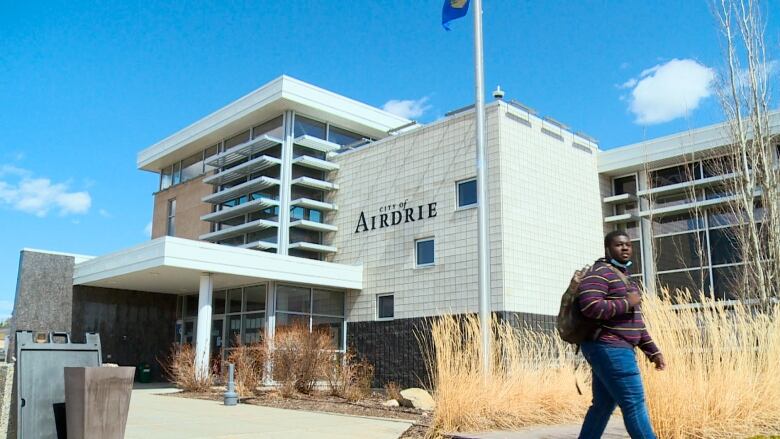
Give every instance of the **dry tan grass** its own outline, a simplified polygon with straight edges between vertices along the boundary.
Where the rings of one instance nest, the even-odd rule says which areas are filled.
[[[431,324],[432,333],[429,342],[422,342],[436,401],[436,409],[433,416],[432,433],[500,429],[516,429],[528,425],[578,422],[584,414],[590,400],[589,385],[583,385],[589,372],[584,366],[575,371],[572,348],[553,334],[543,334],[528,330],[516,331],[508,323],[493,321],[493,371],[488,380],[484,381],[480,357],[481,353],[479,323],[477,317],[444,316],[433,320]],[[585,396],[577,395],[575,388],[575,375],[579,380]]]
[[[642,306],[650,332],[664,353],[668,366],[664,372],[656,372],[640,352],[638,359],[644,379],[650,416],[659,437],[666,439],[704,439],[739,438],[780,433],[780,319],[780,305],[760,313],[739,303],[727,305],[702,296],[700,308],[673,308],[668,295],[663,299],[648,295]],[[453,431],[517,429],[529,425],[580,423],[590,403],[590,368],[584,365],[575,371],[571,347],[554,335],[525,330],[516,332],[508,324],[493,322],[493,373],[485,383],[481,370],[479,322],[475,316],[461,318],[449,316],[435,319],[432,323],[432,338],[423,347],[434,384],[433,395],[437,404],[430,434]],[[578,395],[574,386],[576,376],[585,396]]]
[[[353,402],[358,401],[371,394],[371,385],[374,374],[374,367],[364,359],[359,361],[353,351],[349,350],[342,356],[337,354],[333,356],[333,362],[325,367],[323,373],[328,386],[329,391],[332,395],[341,397]]]
[[[780,434],[780,319],[780,306],[761,312],[750,309],[740,302],[726,306],[702,295],[698,300],[703,305],[699,308],[672,309],[669,299],[650,296],[642,303],[645,320],[654,339],[663,351],[668,367],[662,372],[651,371],[652,365],[644,360],[640,361],[651,419],[658,436],[667,439],[698,438],[742,438],[759,434]]]

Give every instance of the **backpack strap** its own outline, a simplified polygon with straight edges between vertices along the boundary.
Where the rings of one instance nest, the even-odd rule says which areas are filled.
[[[619,277],[626,287],[628,289],[630,288],[632,284],[629,278],[620,270],[615,267],[611,264],[608,263],[607,266]]]

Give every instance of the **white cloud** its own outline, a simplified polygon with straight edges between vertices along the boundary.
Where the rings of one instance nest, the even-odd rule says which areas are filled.
[[[56,210],[60,215],[83,214],[87,212],[91,205],[91,195],[85,191],[70,191],[67,183],[53,183],[49,178],[34,178],[31,171],[8,165],[1,165],[0,170],[0,177],[5,177],[5,180],[0,180],[0,205],[5,205],[15,210],[35,215],[39,217],[44,217],[52,210]]]
[[[152,222],[150,221],[145,227],[143,232],[145,236],[151,238],[152,232]]]
[[[104,217],[105,218],[112,218],[113,216],[111,213],[106,210],[101,208],[98,212],[100,216]]]
[[[675,59],[645,70],[640,74],[639,79],[633,78],[625,82],[621,87],[631,89],[629,100],[629,110],[636,115],[635,123],[647,125],[663,123],[685,116],[697,108],[702,100],[712,95],[712,88],[715,77],[715,71],[691,59]]]
[[[763,74],[766,78],[767,82],[770,82],[772,77],[777,75],[780,70],[780,61],[776,60],[771,60],[758,67],[757,71],[761,73],[762,68],[764,70]],[[749,86],[749,71],[747,67],[739,70],[736,76],[736,85],[746,90]]]
[[[428,96],[415,100],[395,100],[395,99],[387,101],[383,106],[383,110],[404,118],[411,119],[419,118],[432,107],[428,104],[427,106]]]

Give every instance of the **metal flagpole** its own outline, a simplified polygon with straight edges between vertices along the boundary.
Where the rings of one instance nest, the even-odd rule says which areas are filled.
[[[473,9],[474,14],[475,68],[475,77],[476,99],[475,105],[476,121],[476,145],[477,153],[476,162],[477,166],[478,236],[479,284],[479,316],[481,332],[483,374],[486,379],[491,373],[491,318],[489,249],[487,215],[488,204],[487,191],[485,138],[484,83],[482,31],[482,0],[474,0]]]

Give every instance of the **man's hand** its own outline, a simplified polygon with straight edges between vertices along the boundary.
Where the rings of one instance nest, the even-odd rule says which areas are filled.
[[[664,355],[659,353],[659,354],[654,356],[651,361],[655,364],[655,368],[660,371],[665,370],[666,366],[666,364],[663,356]]]
[[[641,298],[640,294],[635,291],[631,291],[633,292],[628,292],[626,297],[630,306],[632,307],[637,305],[641,303]]]

